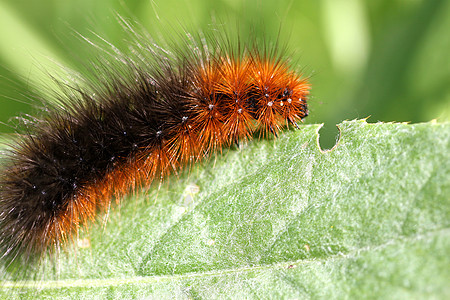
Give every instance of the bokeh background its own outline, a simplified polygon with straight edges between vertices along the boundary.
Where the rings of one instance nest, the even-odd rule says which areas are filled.
[[[333,146],[337,133],[336,124],[345,119],[364,118],[370,116],[369,122],[386,121],[424,122],[433,119],[445,121],[450,119],[450,0],[304,0],[250,1],[228,0],[122,0],[0,0],[0,133],[13,132],[15,127],[8,124],[8,120],[21,113],[29,113],[34,110],[27,96],[33,91],[43,90],[50,83],[45,72],[52,73],[56,65],[66,66],[75,70],[83,70],[83,59],[90,55],[87,44],[80,39],[76,32],[89,37],[96,33],[115,45],[123,46],[124,34],[116,19],[116,14],[140,23],[154,36],[178,24],[200,29],[208,27],[213,22],[236,25],[242,28],[254,28],[277,34],[279,30],[291,49],[297,52],[301,67],[311,78],[313,88],[310,109],[311,113],[305,123],[326,123],[321,132],[321,145],[326,148]]]

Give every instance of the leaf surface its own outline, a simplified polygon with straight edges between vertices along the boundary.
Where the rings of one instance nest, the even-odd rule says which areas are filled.
[[[2,281],[0,296],[30,297],[109,298],[175,297],[180,298],[279,298],[407,298],[447,298],[450,294],[450,164],[450,124],[427,123],[414,125],[389,123],[368,124],[364,120],[345,121],[339,125],[342,136],[333,150],[322,152],[317,144],[320,125],[303,126],[300,130],[286,132],[275,140],[256,140],[224,153],[177,176],[171,176],[160,185],[156,183],[142,195],[131,196],[80,233],[75,244],[61,254],[57,264],[44,263],[38,280]]]

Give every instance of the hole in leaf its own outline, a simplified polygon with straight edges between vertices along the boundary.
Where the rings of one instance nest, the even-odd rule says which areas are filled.
[[[336,145],[339,140],[340,136],[340,132],[338,128],[335,124],[331,125],[329,124],[325,124],[320,128],[319,133],[319,144],[321,151],[326,151],[331,149]]]

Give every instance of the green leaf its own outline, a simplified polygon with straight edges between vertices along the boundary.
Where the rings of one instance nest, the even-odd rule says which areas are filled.
[[[151,297],[204,298],[365,298],[448,298],[450,294],[450,151],[450,123],[402,124],[387,123],[369,124],[361,120],[340,123],[341,138],[331,151],[322,152],[317,145],[319,125],[303,126],[301,130],[287,132],[275,140],[258,140],[228,151],[178,176],[169,177],[159,188],[158,182],[142,196],[130,197],[80,234],[75,244],[60,255],[57,264],[45,262],[40,280],[1,281],[0,297],[110,298],[114,299]]]

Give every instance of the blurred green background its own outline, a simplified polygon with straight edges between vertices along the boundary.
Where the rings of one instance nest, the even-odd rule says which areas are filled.
[[[162,0],[128,1],[108,0],[0,0],[0,132],[14,132],[14,127],[6,124],[11,117],[34,111],[27,96],[32,91],[41,90],[50,84],[45,72],[51,73],[57,64],[77,70],[83,70],[82,60],[90,56],[87,44],[79,39],[75,31],[92,38],[94,32],[116,45],[123,45],[125,37],[115,17],[116,13],[127,18],[131,18],[146,27],[150,34],[157,36],[163,28],[169,28],[178,23],[193,28],[204,29],[215,20],[245,28],[263,26],[265,31],[277,33],[280,27],[290,48],[299,54],[299,62],[306,74],[311,76],[313,87],[310,103],[310,114],[305,123],[326,123],[321,132],[321,143],[326,148],[333,146],[337,132],[334,124],[346,119],[370,117],[369,122],[384,121],[397,121],[420,122],[436,118],[441,121],[450,120],[450,1],[444,0],[344,0],[290,1],[186,0],[182,1]]]

